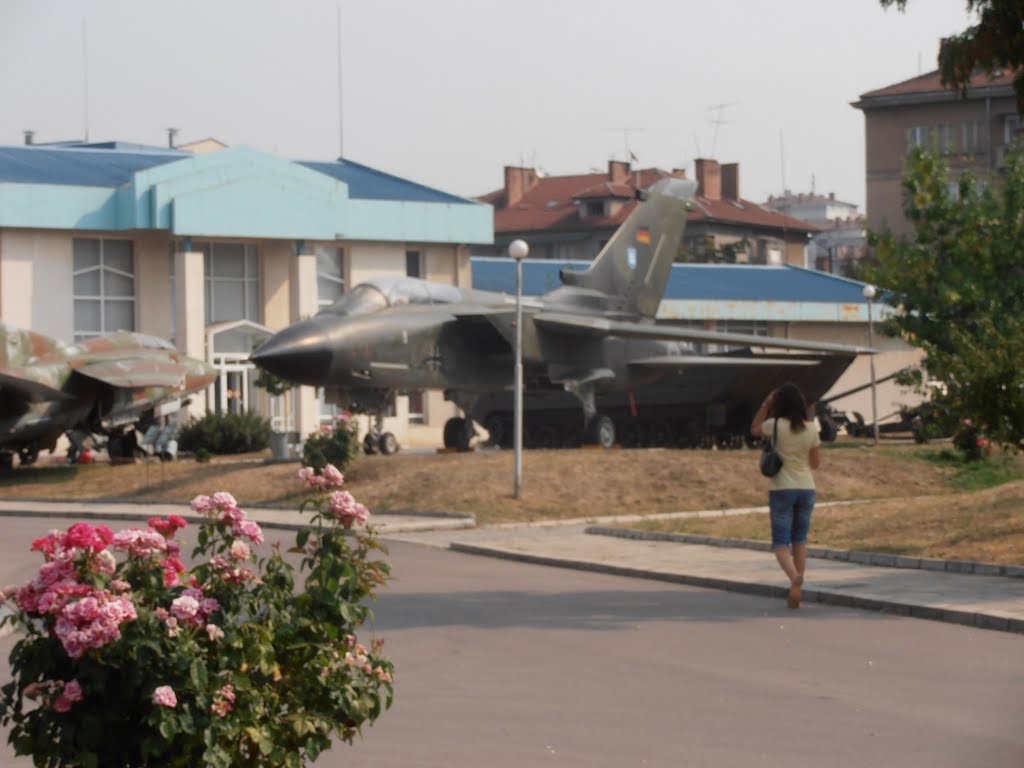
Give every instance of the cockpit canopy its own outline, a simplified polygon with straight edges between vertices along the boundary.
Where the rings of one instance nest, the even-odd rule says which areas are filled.
[[[344,316],[374,313],[383,309],[409,304],[418,305],[452,304],[460,301],[462,297],[461,291],[454,286],[439,284],[409,277],[383,277],[370,280],[356,286],[323,312],[325,314]]]

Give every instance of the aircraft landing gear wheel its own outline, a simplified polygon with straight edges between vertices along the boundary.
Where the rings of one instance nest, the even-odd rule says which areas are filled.
[[[483,425],[489,434],[489,444],[496,446],[503,445],[506,437],[506,432],[504,420],[500,415],[490,415]]]
[[[590,424],[586,427],[585,441],[587,444],[598,445],[603,448],[607,449],[613,447],[615,440],[615,427],[613,421],[607,416],[598,415],[594,417]]]
[[[444,448],[453,448],[461,452],[470,451],[470,441],[473,435],[472,423],[468,420],[464,418],[455,417],[450,419],[445,423],[443,436]]]
[[[380,453],[383,455],[392,455],[399,450],[399,445],[397,439],[393,433],[389,432],[384,432],[379,438],[378,444]]]
[[[20,448],[18,454],[20,463],[26,466],[34,464],[38,457],[38,449],[25,447],[27,448]]]
[[[376,432],[370,432],[364,437],[363,444],[363,450],[366,455],[375,455],[378,451],[380,442]]]

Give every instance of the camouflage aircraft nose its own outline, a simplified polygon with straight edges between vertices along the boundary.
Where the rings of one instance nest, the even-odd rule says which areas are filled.
[[[257,365],[275,375],[294,383],[318,386],[325,384],[332,362],[332,350],[328,336],[320,325],[313,321],[304,321],[288,327],[273,336],[252,353],[250,359]]]

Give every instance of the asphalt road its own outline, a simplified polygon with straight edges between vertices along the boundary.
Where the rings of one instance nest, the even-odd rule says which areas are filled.
[[[319,760],[317,766],[434,766],[448,768],[507,768],[538,765],[587,766],[881,766],[948,768],[1024,765],[1024,639],[1020,635],[810,604],[793,613],[779,600],[478,557],[415,544],[393,542],[390,557],[395,577],[378,603],[376,631],[397,666],[395,706],[352,747],[339,746]],[[62,522],[6,518],[0,580],[19,580],[38,561],[25,550],[40,530]],[[30,759],[0,758],[0,766],[30,766]]]

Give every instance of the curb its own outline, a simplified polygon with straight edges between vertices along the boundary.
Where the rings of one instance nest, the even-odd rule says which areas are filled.
[[[491,557],[526,563],[653,580],[765,597],[782,598],[787,597],[788,589],[773,585],[651,570],[515,552],[493,547],[452,542],[448,549],[459,553]],[[1024,620],[993,616],[976,612],[936,608],[874,598],[864,598],[821,589],[804,589],[802,595],[804,602],[815,602],[833,606],[875,611],[888,614],[957,624],[976,628],[1024,634]]]
[[[1012,578],[1024,578],[1024,566],[994,564],[977,561],[918,558],[892,554],[809,546],[807,556],[872,566],[935,571],[972,575],[1001,576]],[[702,535],[655,532],[597,526],[588,526],[584,532],[590,534],[640,540],[672,542],[747,549],[758,551],[771,552],[771,545],[767,542],[741,539],[719,538]]]

